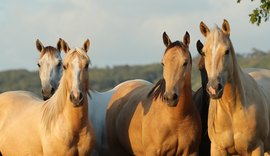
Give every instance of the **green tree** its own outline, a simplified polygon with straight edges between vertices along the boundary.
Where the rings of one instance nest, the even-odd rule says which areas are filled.
[[[253,25],[255,22],[258,26],[260,25],[262,20],[266,21],[265,22],[269,19],[270,7],[270,0],[259,0],[261,1],[260,6],[254,9],[253,12],[249,14],[250,20],[250,21]],[[238,4],[239,3],[243,0],[237,0]],[[252,2],[255,0],[251,0]]]

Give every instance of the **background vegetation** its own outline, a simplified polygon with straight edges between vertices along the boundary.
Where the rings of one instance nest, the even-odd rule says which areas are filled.
[[[257,24],[258,26],[260,25],[262,20],[265,22],[269,20],[270,10],[270,0],[260,0],[260,2],[259,6],[258,6],[254,9],[253,9],[252,13],[249,14],[250,20],[251,23],[253,24]],[[238,4],[239,3],[244,0],[237,0]],[[254,2],[254,0],[251,0],[251,2]]]
[[[132,79],[142,79],[147,80],[154,83],[158,81],[162,76],[162,67],[160,63],[153,63],[155,64],[141,65],[136,65],[132,66],[128,65],[124,65],[111,67],[101,68],[94,67],[89,69],[90,81],[90,87],[98,91],[104,91],[108,90],[112,88],[118,84],[124,81]],[[0,72],[0,92],[3,92],[13,90],[25,90],[33,92],[40,96],[40,89],[41,89],[39,76],[37,71],[28,71],[23,69],[21,70],[16,70],[4,71]],[[241,67],[257,67],[270,69],[270,51],[266,52],[256,49],[252,49],[253,52],[245,55],[237,55],[238,61]],[[195,57],[193,60],[192,79],[193,91],[200,87],[200,75],[197,65],[199,57]]]

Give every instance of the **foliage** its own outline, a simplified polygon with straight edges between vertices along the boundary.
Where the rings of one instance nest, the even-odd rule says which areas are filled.
[[[261,2],[260,6],[254,9],[252,13],[249,14],[250,20],[250,21],[253,25],[255,23],[259,26],[261,24],[262,18],[265,22],[269,19],[270,7],[270,0],[261,0]],[[243,0],[237,0],[238,4],[239,3]],[[252,2],[255,0],[251,0]]]
[[[110,89],[114,87],[118,84],[124,81],[132,79],[143,79],[149,81],[153,83],[157,82],[162,76],[162,67],[160,63],[153,63],[155,64],[141,65],[136,65],[132,66],[128,65],[124,65],[111,67],[100,68],[94,67],[89,70],[90,80],[90,87],[95,90],[100,91],[105,91]],[[0,92],[3,92],[13,90],[25,90],[30,91],[35,93],[39,96],[41,96],[40,91],[41,87],[38,72],[34,71],[20,70],[12,70],[8,71],[4,71],[0,72]],[[270,52],[264,52],[257,49],[253,49],[253,53],[246,55],[237,55],[238,63],[243,67],[257,67],[270,69]],[[193,60],[192,75],[192,84],[193,90],[197,90],[201,84],[200,77],[200,73],[197,67],[199,57],[195,57]]]

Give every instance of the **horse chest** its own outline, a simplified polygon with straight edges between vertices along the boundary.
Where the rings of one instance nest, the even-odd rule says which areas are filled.
[[[237,151],[247,151],[248,147],[255,142],[254,138],[256,134],[256,123],[254,115],[255,113],[254,111],[246,109],[242,109],[242,110],[237,112],[230,115],[227,111],[226,113],[223,108],[216,106],[215,111],[211,108],[210,107],[208,124],[209,130],[209,135],[211,139],[212,143],[213,143],[220,148],[223,149],[227,150],[229,153],[234,154],[239,152]]]
[[[144,123],[142,129],[142,143],[145,148],[145,151],[153,151],[158,155],[164,155],[166,152],[166,155],[176,155],[177,152],[180,152],[184,150],[189,148],[193,142],[198,138],[192,134],[194,134],[193,129],[189,129],[190,126],[184,123],[186,122],[182,121],[175,121],[168,118],[165,121],[161,114],[160,115],[162,119],[154,120],[156,121],[146,120]]]

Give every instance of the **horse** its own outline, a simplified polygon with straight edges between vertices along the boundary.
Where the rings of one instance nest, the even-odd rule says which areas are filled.
[[[112,89],[104,92],[99,92],[95,90],[91,89],[88,90],[89,93],[88,98],[88,118],[91,122],[94,129],[95,135],[95,146],[94,146],[92,151],[92,155],[108,155],[108,148],[106,139],[105,122],[105,118],[107,106],[111,97],[111,96],[117,87],[116,87]],[[53,86],[57,89],[59,82],[58,76],[59,77],[63,76],[62,75],[63,66],[61,65],[62,61],[61,54],[60,56],[60,51],[62,51],[66,53],[70,50],[69,46],[66,41],[60,38],[59,40],[60,44],[58,42],[57,47],[57,48],[59,52],[59,55],[53,55],[53,53],[48,53],[52,55],[44,59],[39,63],[40,68],[39,73],[41,78],[42,77],[41,81],[41,85],[43,89],[47,86]],[[46,99],[50,98],[54,93],[55,92],[50,92],[50,94],[47,94]],[[61,69],[58,69],[58,65],[55,60],[59,60],[60,66]],[[40,49],[44,49],[43,51],[44,55],[47,54],[45,50],[47,48],[37,48]],[[49,66],[46,66],[46,64],[53,64]],[[41,65],[41,63],[45,65],[44,66]],[[39,47],[44,47],[42,46],[36,46]],[[41,67],[44,67],[42,69],[41,71]],[[50,73],[55,73],[53,74],[48,74]],[[36,45],[40,45],[42,44],[38,44]],[[63,44],[63,46],[60,45]],[[42,72],[47,72],[45,73]]]
[[[224,19],[221,29],[217,26],[210,30],[202,21],[200,24],[200,31],[205,38],[205,43],[202,49],[202,53],[205,60],[205,66],[209,80],[206,88],[210,98],[210,102],[208,120],[208,132],[211,142],[211,155],[247,155],[258,156],[270,151],[270,130],[269,126],[270,122],[270,70],[262,69],[257,69],[254,71],[246,74],[237,63],[236,56],[230,37],[230,26],[228,21]]]
[[[88,88],[88,66],[90,59],[87,55],[90,43],[88,39],[83,43],[83,48],[76,48],[68,51],[63,61],[63,75],[61,78],[59,86],[52,97],[45,102],[30,92],[22,91],[11,91],[0,94],[0,150],[3,155],[89,155],[94,145],[95,138],[92,126],[88,119],[88,104],[87,100]]]
[[[191,77],[191,56],[189,50],[190,37],[187,31],[182,42],[178,41],[172,42],[168,36],[164,31],[163,36],[163,41],[166,47],[162,60],[163,68],[163,78],[154,85],[150,82],[138,80],[129,81],[119,85],[111,99],[107,109],[106,122],[106,126],[110,155],[193,155],[197,155],[200,142],[201,132],[201,125],[199,113],[195,105],[192,100]]]
[[[89,89],[88,92],[89,92],[88,99],[88,117],[91,122],[92,123],[95,134],[95,145],[93,148],[92,154],[90,155],[97,156],[108,155],[108,147],[106,138],[105,123],[105,119],[107,106],[111,97],[115,90],[116,90],[117,86],[116,87],[110,90],[103,92],[99,92],[95,90]],[[70,50],[69,45],[62,39],[63,46],[62,50],[66,53]]]
[[[40,40],[38,38],[36,41],[36,47],[40,55],[37,65],[39,68],[39,74],[41,82],[42,87],[41,92],[44,100],[46,100],[50,98],[54,93],[58,87],[59,86],[59,82],[62,75],[62,68],[61,47],[61,37],[57,43],[57,47],[49,46],[44,47]]]
[[[209,96],[206,90],[206,86],[208,82],[207,71],[206,73],[204,58],[202,55],[202,53],[201,49],[203,48],[203,44],[198,40],[196,45],[198,53],[201,55],[199,60],[198,67],[201,77],[201,81],[202,87],[200,87],[197,91],[193,93],[193,100],[197,107],[200,113],[200,116],[202,125],[201,142],[199,148],[199,155],[208,156],[210,156],[210,147],[211,143],[208,134],[208,126],[207,128],[208,118],[209,100]]]

